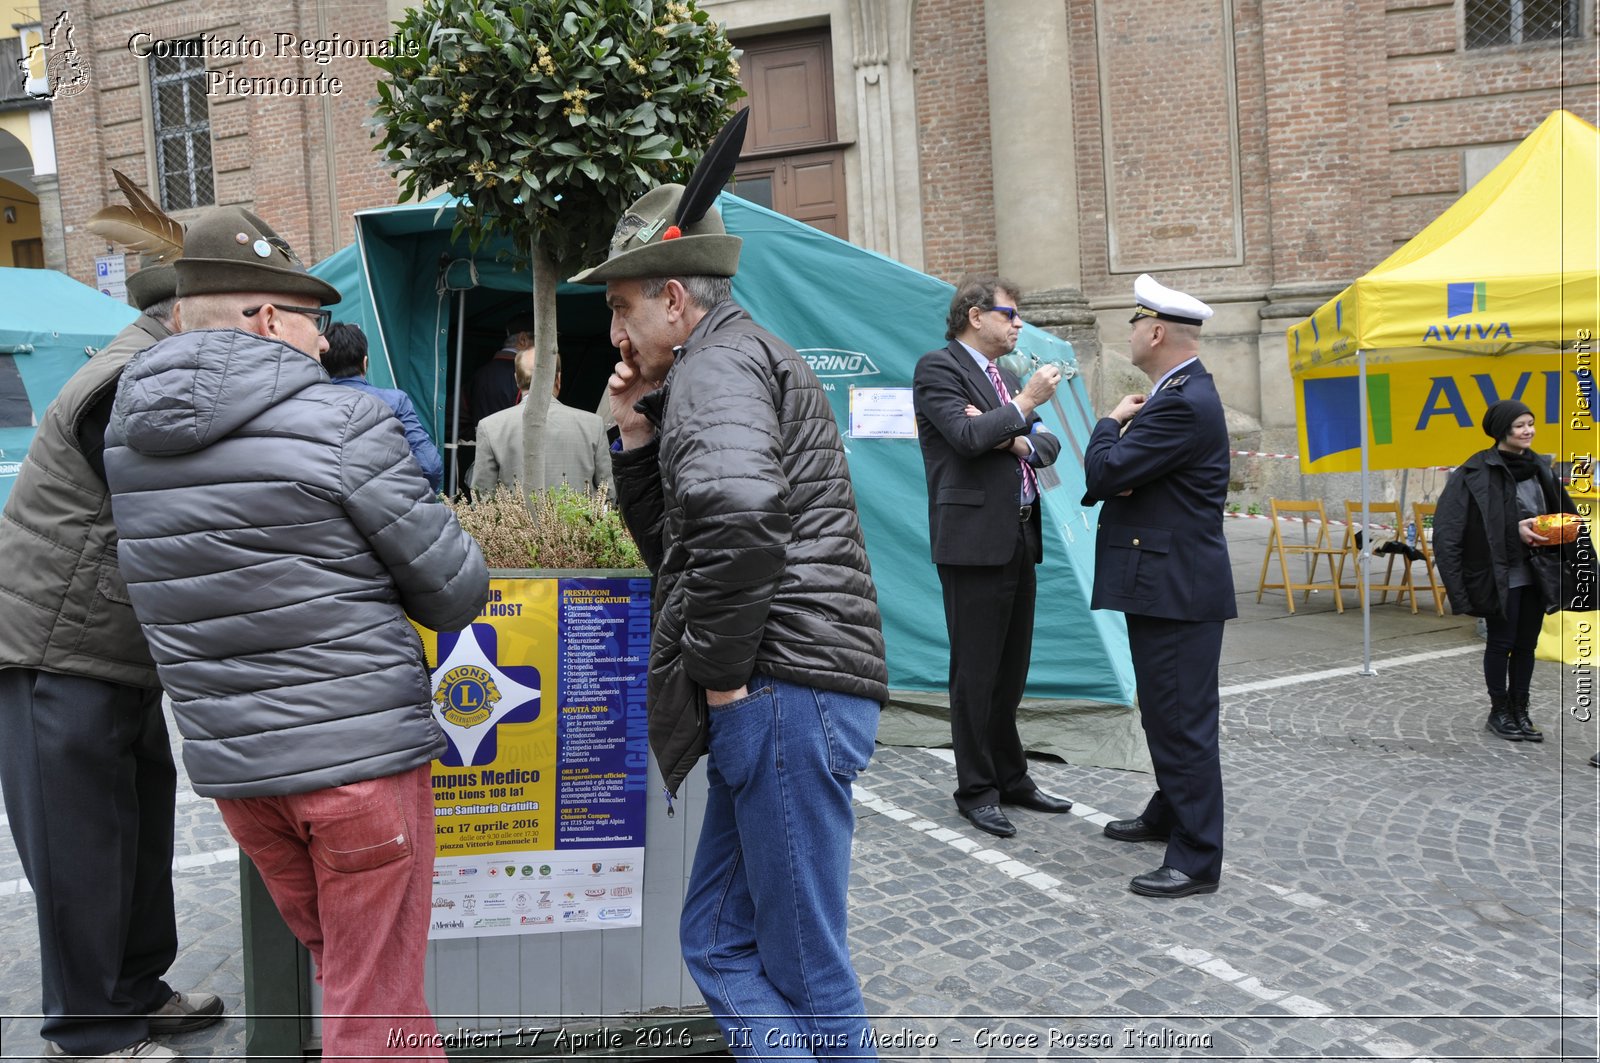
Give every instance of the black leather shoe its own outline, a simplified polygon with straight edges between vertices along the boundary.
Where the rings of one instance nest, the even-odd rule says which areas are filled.
[[[1049,794],[1041,790],[1036,789],[1017,796],[1003,799],[1003,803],[1046,813],[1068,813],[1074,805],[1071,800]]]
[[[986,805],[967,810],[962,810],[962,815],[980,830],[999,837],[1010,837],[1016,834],[1015,827],[1004,814],[998,805]]]
[[[1130,883],[1131,892],[1144,896],[1177,898],[1191,895],[1215,893],[1219,886],[1219,882],[1195,879],[1169,866],[1165,865],[1156,870],[1133,878]]]
[[[1169,837],[1169,831],[1154,827],[1139,817],[1131,819],[1108,822],[1103,829],[1104,835],[1113,839],[1126,842],[1155,841],[1166,841]]]

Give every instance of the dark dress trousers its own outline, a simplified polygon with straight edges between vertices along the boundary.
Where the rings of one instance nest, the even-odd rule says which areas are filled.
[[[1218,670],[1224,621],[1237,615],[1231,566],[1222,524],[1231,462],[1224,413],[1212,378],[1197,360],[1173,373],[1122,429],[1113,418],[1100,420],[1085,450],[1086,505],[1103,501],[1098,527],[1092,607],[1125,612],[1142,716],[1158,788],[1141,816],[1148,824],[1171,831],[1165,864],[1197,879],[1219,879],[1223,844],[1223,796],[1218,745]]]
[[[1042,558],[1041,517],[1036,503],[1027,520],[1021,519],[1022,473],[1017,456],[994,447],[1025,434],[1034,447],[1028,464],[1040,469],[1055,462],[1061,443],[1035,416],[1025,421],[1014,404],[1001,402],[988,376],[958,341],[922,356],[914,373],[914,402],[928,488],[931,549],[941,582],[950,646],[950,694],[952,737],[957,773],[956,804],[963,810],[999,803],[1034,790],[1016,725],[1016,710],[1023,694],[1031,652],[1035,591],[1035,566]],[[1017,377],[1002,369],[1001,376],[1013,398],[1021,390]],[[984,412],[973,418],[964,413],[969,404]]]

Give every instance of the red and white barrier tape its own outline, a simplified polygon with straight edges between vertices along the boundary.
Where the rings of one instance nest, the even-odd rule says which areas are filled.
[[[1392,526],[1374,523],[1369,525],[1364,525],[1354,522],[1328,519],[1325,523],[1331,527],[1360,526],[1391,532],[1395,530]],[[1224,518],[1251,519],[1271,519],[1270,514],[1238,512],[1224,512]],[[1313,516],[1304,516],[1296,514],[1279,514],[1280,519],[1287,522],[1299,521],[1306,524],[1317,522],[1317,518]]]
[[[1229,452],[1230,456],[1241,457],[1250,457],[1299,461],[1301,457],[1297,454],[1260,452],[1243,450],[1234,450]],[[1424,471],[1453,471],[1457,467],[1443,466],[1434,466],[1430,467],[1415,467]]]

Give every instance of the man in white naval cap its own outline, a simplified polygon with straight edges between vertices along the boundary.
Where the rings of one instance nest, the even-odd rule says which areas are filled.
[[[1150,393],[1125,396],[1094,428],[1085,452],[1086,504],[1103,502],[1097,534],[1096,571],[1092,607],[1125,612],[1141,714],[1158,785],[1152,799],[1136,818],[1108,823],[1103,833],[1121,842],[1166,841],[1166,853],[1159,869],[1132,878],[1131,891],[1145,896],[1174,897],[1216,892],[1222,867],[1223,797],[1218,744],[1218,672],[1224,622],[1238,615],[1222,518],[1231,465],[1223,407],[1211,376],[1197,358],[1201,326],[1214,313],[1204,302],[1141,275],[1136,282],[1130,351],[1132,362],[1153,381]]]

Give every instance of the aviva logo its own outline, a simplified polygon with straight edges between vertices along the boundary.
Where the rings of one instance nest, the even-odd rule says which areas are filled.
[[[1447,283],[1447,317],[1451,318],[1467,314],[1486,312],[1487,306],[1485,282]]]
[[[1428,326],[1421,339],[1423,343],[1445,343],[1498,340],[1514,340],[1509,321],[1483,323],[1465,322],[1454,324],[1433,324]],[[1447,283],[1446,288],[1446,318],[1487,312],[1486,282]]]

